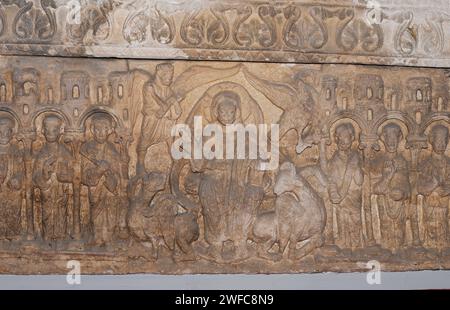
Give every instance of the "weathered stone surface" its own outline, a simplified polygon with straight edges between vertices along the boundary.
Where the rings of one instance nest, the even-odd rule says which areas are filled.
[[[194,1],[176,0],[172,1],[152,0],[106,0],[102,1],[86,0],[5,0],[0,2],[0,53],[7,54],[140,58],[263,61],[314,63],[353,63],[419,66],[448,67],[450,59],[449,29],[450,23],[450,6],[446,0],[427,2],[419,0],[398,1],[386,0],[359,0],[325,1],[309,0],[287,1],[217,0],[213,1],[201,0]]]
[[[447,148],[449,136],[449,70],[433,68],[410,68],[352,65],[316,65],[263,63],[133,60],[13,56],[2,56],[0,62],[0,273],[63,273],[68,260],[81,260],[83,273],[120,273],[149,272],[169,274],[192,273],[281,273],[364,270],[368,260],[379,260],[384,270],[450,269],[449,223],[448,210],[450,191],[450,159]],[[212,133],[204,134],[203,157],[196,156],[195,140],[191,153],[187,143],[180,149],[174,146],[182,129],[192,129],[194,137],[198,116],[215,134],[231,125],[274,125],[267,136],[257,127],[259,147],[265,141],[276,166],[269,167],[259,151],[259,156],[241,158],[217,156],[220,144],[205,146]],[[249,138],[235,143],[250,151],[254,137],[248,132]],[[186,158],[174,158],[176,151],[185,151]],[[279,158],[276,152],[278,140],[274,132],[279,128]],[[204,157],[208,148],[216,157]]]

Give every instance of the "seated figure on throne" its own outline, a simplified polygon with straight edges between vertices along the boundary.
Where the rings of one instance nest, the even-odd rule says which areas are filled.
[[[256,214],[256,210],[263,198],[262,177],[261,172],[256,169],[257,160],[243,159],[234,158],[228,159],[202,159],[192,160],[191,167],[194,172],[201,174],[198,192],[204,220],[204,237],[209,246],[208,255],[220,260],[238,259],[247,257],[247,238]],[[210,124],[216,124],[226,132],[226,126],[236,124],[242,124],[242,108],[245,103],[237,92],[225,89],[216,93],[210,100],[210,106],[203,110],[211,112],[206,118]],[[249,113],[252,122],[261,122],[258,106],[252,106]]]

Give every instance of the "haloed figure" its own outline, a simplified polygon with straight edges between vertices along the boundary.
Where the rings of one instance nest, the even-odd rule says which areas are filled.
[[[336,209],[338,236],[335,244],[342,249],[353,250],[362,247],[362,220],[361,215],[362,195],[363,173],[361,165],[361,160],[358,152],[352,149],[352,145],[355,140],[355,129],[351,123],[344,123],[337,126],[334,134],[337,146],[337,149],[328,163],[327,172],[329,185],[328,186],[329,199]],[[328,213],[327,216],[332,216]]]
[[[82,183],[88,187],[88,192],[91,220],[93,228],[93,237],[94,245],[99,246],[107,246],[112,240],[115,232],[118,227],[118,222],[121,205],[121,201],[119,193],[121,179],[120,170],[121,164],[120,159],[120,155],[114,144],[108,140],[109,136],[114,132],[113,120],[110,116],[104,113],[97,113],[92,117],[91,130],[93,139],[84,143],[81,148],[82,162]]]
[[[21,217],[22,195],[25,171],[25,168],[22,151],[12,141],[15,124],[14,120],[7,116],[1,116],[0,119],[0,240],[15,240],[20,238],[21,232]]]
[[[419,164],[419,175],[417,187],[418,193],[424,195],[425,246],[440,250],[448,246],[448,213],[450,190],[450,158],[445,154],[449,140],[449,132],[448,128],[442,125],[435,125],[431,130],[429,137],[429,141],[432,147],[432,151],[431,155]]]
[[[406,213],[411,193],[410,188],[408,168],[408,164],[404,157],[398,153],[398,148],[403,136],[401,129],[397,124],[391,123],[383,126],[381,137],[385,147],[385,152],[376,157],[372,163],[371,172],[374,176],[373,193],[377,195],[378,207],[379,207],[382,242],[382,246],[395,252],[404,246],[406,229]]]
[[[42,124],[42,130],[45,140],[45,144],[36,156],[33,171],[33,180],[34,184],[40,191],[42,215],[42,236],[44,240],[53,242],[60,241],[67,239],[68,233],[67,228],[69,199],[73,180],[73,158],[71,153],[60,141],[63,125],[62,121],[58,116],[50,115],[44,118]]]
[[[202,173],[199,189],[199,194],[205,226],[205,239],[210,246],[211,254],[215,256],[233,256],[235,258],[247,256],[247,238],[252,221],[255,215],[256,209],[263,197],[263,189],[258,184],[258,173],[255,169],[254,160],[234,159],[192,160],[193,170]],[[223,126],[223,132],[226,132],[225,126],[240,123],[240,96],[233,91],[222,91],[215,96],[212,103],[215,117],[215,123],[219,126]]]

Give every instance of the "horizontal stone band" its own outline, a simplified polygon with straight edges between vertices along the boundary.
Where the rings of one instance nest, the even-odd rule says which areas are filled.
[[[394,1],[380,0],[358,1],[183,1],[175,1],[109,0],[101,2],[88,0],[40,1],[20,1],[3,1],[0,5],[0,53],[5,54],[136,58],[258,61],[312,63],[350,63],[440,67],[448,67],[450,63],[450,7],[446,1],[435,1],[429,6],[420,1]]]

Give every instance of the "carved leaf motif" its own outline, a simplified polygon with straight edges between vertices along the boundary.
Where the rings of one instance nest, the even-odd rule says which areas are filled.
[[[197,46],[201,44],[206,40],[206,41],[215,45],[224,43],[229,38],[229,29],[228,22],[222,13],[212,9],[204,12],[198,10],[186,16],[181,26],[180,34],[183,41],[191,45]]]
[[[39,13],[39,18],[36,24],[37,33],[39,38],[44,40],[52,38],[56,32],[56,20],[55,16],[54,9],[56,9],[56,4],[54,0],[41,0],[41,7],[45,13],[45,17],[40,10]]]
[[[253,18],[249,19],[252,14],[252,8],[248,6],[241,10],[238,10],[238,17],[233,28],[233,37],[235,42],[240,46],[249,47],[253,45],[257,42],[259,46],[267,48],[272,46],[276,43],[277,39],[276,27],[274,18],[277,14],[273,6],[266,5],[258,7],[258,18]]]
[[[156,13],[154,17],[150,19],[152,38],[162,44],[168,44],[172,42],[174,38],[175,34],[175,23],[172,17],[164,16],[160,11],[156,9],[155,11]]]
[[[136,43],[140,43],[146,40],[147,34],[147,30],[149,19],[147,15],[142,11],[134,14],[130,14],[124,24],[123,31],[123,35],[126,40],[131,44]]]
[[[253,43],[251,35],[250,35],[248,27],[243,30],[245,31],[241,31],[241,27],[250,16],[251,16],[252,12],[252,8],[250,6],[246,6],[237,10],[238,16],[233,26],[233,38],[236,43],[241,46],[249,46]]]
[[[300,19],[300,11],[296,6],[286,7],[284,13],[286,18],[288,19],[283,30],[285,43],[290,47],[295,48],[302,48],[311,47],[317,49],[321,48],[328,42],[328,32],[326,27],[324,24],[324,20],[328,17],[326,11],[319,7],[313,7],[308,10],[309,15],[306,15],[304,19]]]
[[[225,17],[224,18],[223,12],[218,12],[212,9],[211,8],[211,13],[215,16],[216,20],[214,20],[208,28],[207,31],[207,35],[208,41],[216,45],[221,44],[227,41],[230,33],[229,26],[229,24]]]
[[[312,27],[310,31],[308,31],[307,35],[309,43],[313,48],[318,49],[322,48],[328,40],[328,32],[326,27],[323,22],[326,17],[326,15],[322,8],[318,7],[314,7],[309,10],[310,15],[314,20],[316,25]]]
[[[444,34],[443,23],[450,20],[450,16],[446,14],[438,12],[432,12],[426,19],[426,23],[423,28],[425,33],[422,44],[423,44],[425,52],[429,54],[435,55],[440,53],[443,49],[444,45]]]
[[[106,40],[111,34],[112,20],[112,13],[114,10],[120,3],[114,0],[107,0],[101,3],[96,2],[82,7],[80,12],[81,22],[80,24],[67,24],[66,30],[70,39],[88,44],[97,43],[97,42]],[[91,34],[92,38],[88,38],[92,41],[85,41],[87,34]]]
[[[296,24],[300,18],[301,14],[301,10],[296,6],[289,6],[284,9],[284,15],[287,20],[286,21],[283,28],[283,37],[284,43],[288,46],[292,48],[300,48],[303,44],[303,39],[302,34],[299,30]]]
[[[353,20],[354,16],[354,11],[350,9],[346,9],[344,13],[344,18],[341,27],[339,27],[337,34],[336,42],[339,47],[347,51],[351,50],[355,48],[358,42],[358,39],[356,34],[354,30],[350,28],[349,30],[346,29],[350,24]]]
[[[201,12],[197,10],[192,13],[187,15],[183,21],[180,30],[180,34],[183,41],[191,45],[198,45],[202,43],[204,39],[205,20],[202,16],[198,16]]]
[[[33,2],[26,2],[20,9],[14,19],[13,23],[13,27],[15,35],[20,38],[23,39],[29,38],[32,34],[33,30],[33,23],[29,12],[30,12],[33,6]]]
[[[359,19],[355,20],[353,11],[349,11],[345,13],[349,19],[345,22],[343,26],[338,33],[337,43],[339,47],[346,51],[350,51],[353,50],[359,46],[366,52],[372,52],[378,49],[382,46],[383,42],[383,33],[381,28],[378,24],[372,25],[368,25],[366,22]]]
[[[34,3],[25,1],[16,3],[20,8],[13,22],[13,28],[15,35],[21,39],[34,39],[47,40],[52,38],[56,32],[57,27],[54,10],[56,9],[56,3],[52,0],[40,0],[40,6],[34,6]]]
[[[400,24],[397,29],[394,39],[394,46],[397,51],[404,55],[408,55],[412,54],[415,50],[417,46],[417,28],[412,25],[413,17],[413,13],[409,11],[392,14],[391,18]]]
[[[256,36],[261,46],[266,47],[270,47],[275,44],[277,38],[275,21],[274,18],[276,14],[274,7],[270,6],[261,6],[258,10],[258,14],[264,24],[259,29]]]

